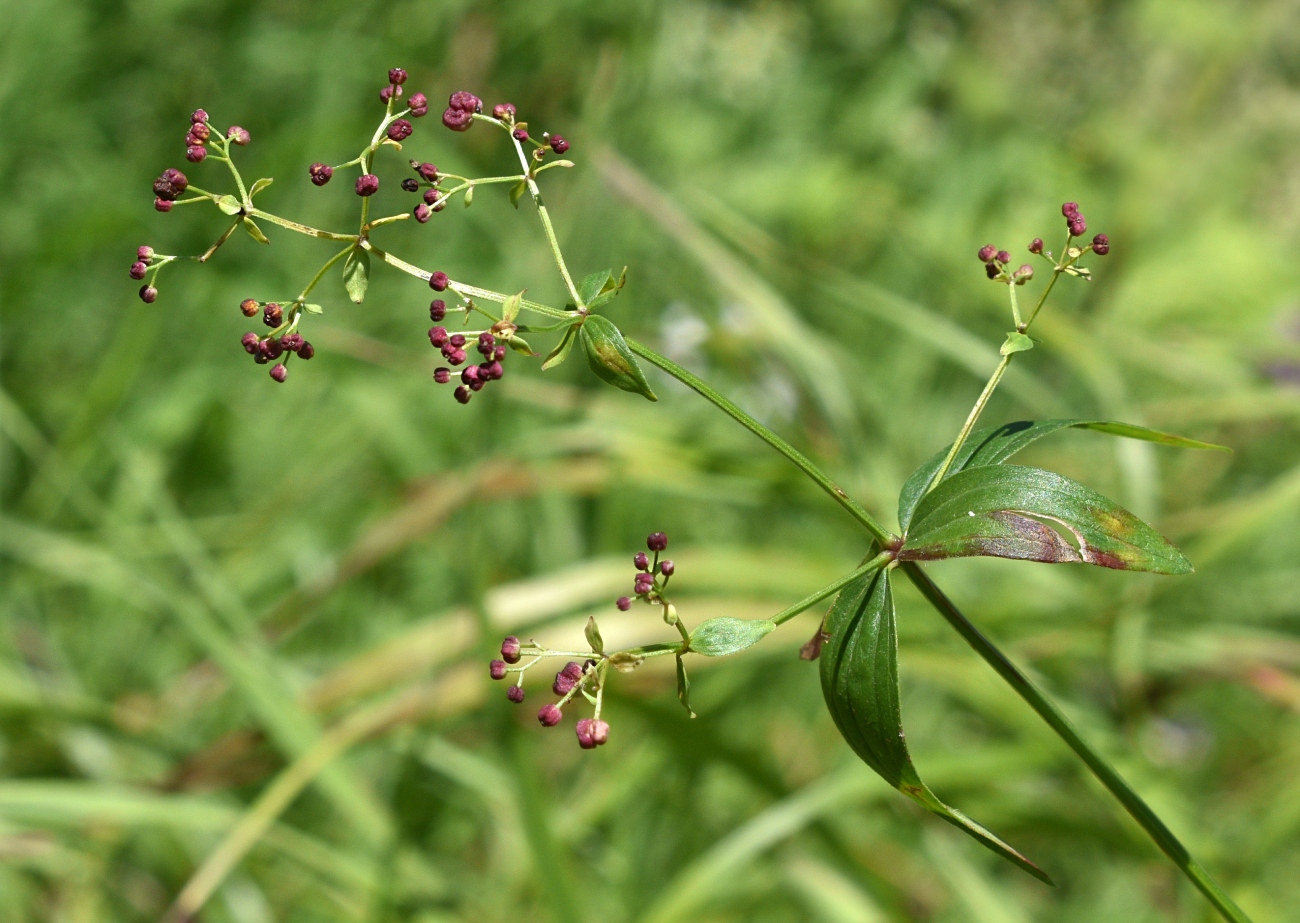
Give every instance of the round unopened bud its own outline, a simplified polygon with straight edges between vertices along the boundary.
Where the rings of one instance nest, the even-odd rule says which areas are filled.
[[[430,317],[432,321],[437,322],[441,321],[445,318],[447,311],[446,303],[441,299],[434,299],[430,304]]]
[[[499,120],[513,121],[517,110],[511,103],[501,103],[494,106],[492,110],[493,117]]]
[[[460,377],[463,384],[471,386],[480,379],[480,369],[476,366],[469,366],[463,370]]]
[[[500,660],[492,660],[489,665],[490,671],[490,675],[493,680],[499,680],[504,679],[507,674],[507,666],[505,662]]]
[[[666,577],[672,576],[675,570],[675,566],[673,560],[665,560],[660,562],[659,569],[662,574]]]
[[[654,578],[652,574],[638,574],[634,582],[634,591],[636,595],[641,596],[649,593],[654,585]]]
[[[1001,249],[996,255],[996,261],[1003,264],[1007,264],[1011,261],[1011,256],[1009,252]]]
[[[390,99],[400,98],[403,94],[401,86],[387,85],[380,90],[380,101],[387,104]]]
[[[283,310],[279,304],[275,303],[267,303],[263,310],[263,321],[266,326],[271,327],[277,327],[283,322]]]
[[[980,248],[978,252],[978,256],[981,261],[987,263],[993,260],[997,252],[996,248],[991,243]]]
[[[447,108],[442,115],[442,123],[448,128],[454,131],[466,131],[472,125],[473,117],[471,112],[453,108]]]
[[[240,304],[240,309],[242,314],[247,317],[253,317],[259,312],[261,305],[254,299],[249,298],[244,300]]]
[[[591,730],[592,738],[598,746],[604,745],[609,739],[610,728],[607,722],[593,719],[592,732]]]
[[[661,551],[665,550],[668,544],[668,538],[665,533],[659,532],[655,532],[648,536],[647,541],[648,548],[652,551]]]
[[[418,223],[422,224],[426,223],[430,220],[432,213],[428,205],[422,202],[415,206],[413,210],[413,216]]]
[[[435,347],[441,348],[449,342],[449,336],[445,328],[441,326],[435,326],[429,330],[428,334],[431,344]]]
[[[594,726],[596,722],[592,719],[586,718],[578,721],[575,726],[575,730],[579,744],[582,749],[594,749],[597,745],[594,735]]]
[[[1034,272],[1033,267],[1029,264],[1024,264],[1016,270],[1013,277],[1017,285],[1022,285],[1033,278]]]
[[[143,261],[147,261],[151,260],[155,252],[152,247],[146,245],[138,247],[137,251],[137,259]]]
[[[1081,237],[1086,233],[1087,225],[1085,217],[1081,214],[1077,213],[1068,220],[1068,228],[1069,232],[1072,237]]]
[[[576,684],[574,680],[562,673],[557,673],[553,683],[552,689],[555,695],[559,697],[565,696],[573,689]]]
[[[205,124],[200,123],[198,124],[193,124],[189,130],[188,136],[196,139],[197,143],[207,142],[211,135],[211,129]]]
[[[304,343],[306,342],[300,334],[294,333],[289,333],[280,338],[280,342],[283,349],[288,352],[298,352]]]
[[[555,704],[546,704],[538,711],[538,721],[545,727],[552,727],[560,723],[563,717],[562,711]]]
[[[436,204],[440,198],[439,190],[432,188],[430,188],[425,190],[422,197],[425,203],[431,206]]]
[[[1036,254],[1042,254],[1044,247],[1044,241],[1040,238],[1034,238],[1030,243],[1028,247],[1029,252]]]
[[[408,105],[412,119],[422,117],[428,113],[428,100],[424,93],[416,93],[409,98]]]
[[[186,159],[191,162],[196,163],[202,162],[206,158],[207,154],[206,148],[200,145],[190,145],[186,151]]]
[[[447,344],[443,349],[443,354],[451,366],[458,366],[462,364],[466,361],[466,354],[463,349],[459,349]]]
[[[397,119],[388,126],[387,133],[387,137],[391,140],[399,142],[409,137],[413,131],[413,126],[411,122],[405,119]]]
[[[634,556],[634,565],[641,571],[649,571],[649,556],[644,552],[637,552]]]
[[[310,360],[314,355],[314,348],[310,342],[304,340],[298,351],[299,358],[303,360]]]
[[[407,79],[407,72],[401,68],[391,68],[388,73],[388,77],[390,84],[396,85],[400,85],[405,83]]]
[[[251,140],[251,136],[247,129],[239,126],[231,126],[227,131],[227,136],[233,144],[241,146],[247,146]]]
[[[438,178],[438,173],[437,168],[434,164],[426,162],[417,165],[412,160],[412,165],[416,172],[425,180],[429,182],[435,182]]]
[[[519,663],[519,639],[512,635],[508,635],[501,643],[501,659],[508,663]]]
[[[526,129],[520,127],[514,129],[512,132],[512,137],[516,140],[521,142],[529,140],[529,135]]]
[[[287,367],[282,363],[276,363],[270,371],[270,377],[278,383],[283,383],[287,377]]]
[[[157,211],[165,213],[172,210],[174,203],[172,200],[166,199],[160,197],[155,199],[154,206]]]
[[[408,178],[403,179],[400,185],[403,190],[407,192],[417,192],[419,189],[419,184],[416,179],[408,177]]]
[[[134,280],[143,280],[147,272],[148,268],[147,264],[138,260],[132,263],[129,272],[129,276]]]
[[[151,304],[156,301],[158,295],[158,291],[154,286],[146,285],[139,290],[139,296],[144,303]]]
[[[358,196],[367,197],[376,193],[379,188],[379,178],[373,174],[364,174],[357,179],[355,186],[355,191]]]
[[[1065,202],[1061,207],[1061,214],[1068,219],[1077,214],[1079,210],[1078,204],[1074,202]]]
[[[570,145],[561,135],[550,135],[549,140],[550,147],[557,154],[563,154],[569,149]]]
[[[621,596],[616,602],[616,607],[621,611],[626,611],[630,610],[632,603],[631,599],[626,596]]]
[[[505,358],[507,350],[505,346],[499,345],[495,349],[493,357],[495,361],[500,362]]]
[[[429,281],[429,285],[433,290],[441,292],[447,289],[449,282],[449,277],[443,271],[436,271],[431,274]]]
[[[576,681],[582,678],[583,674],[583,665],[573,661],[567,663],[561,671],[562,674],[572,680]]]
[[[181,171],[175,168],[169,168],[163,173],[161,178],[175,190],[178,195],[183,194],[188,187],[188,179]]]
[[[986,265],[986,274],[989,279],[995,279],[1000,275],[1000,271],[996,263],[991,262]]]
[[[451,377],[451,369],[444,367],[440,367],[434,370],[433,379],[440,384],[445,384],[449,382]]]
[[[207,123],[209,116],[208,114],[204,109],[201,108],[194,110],[191,116],[191,124],[198,124]]]
[[[279,339],[269,338],[260,343],[259,350],[269,359],[275,359],[282,355],[284,351],[283,347]]]
[[[466,342],[466,337],[462,334],[457,333],[451,335],[449,338],[449,343],[455,348],[460,348],[464,346]]]
[[[451,108],[470,113],[482,112],[482,100],[475,95],[467,91],[457,91],[450,95],[448,105]]]
[[[1092,244],[1093,252],[1100,256],[1108,254],[1110,248],[1108,236],[1104,234],[1098,234],[1093,237]]]
[[[256,333],[251,331],[245,333],[241,338],[241,344],[248,354],[256,354],[258,350],[260,339]]]
[[[326,164],[317,162],[312,164],[309,169],[309,173],[312,183],[318,186],[323,186],[329,182],[334,172],[332,167]]]
[[[507,697],[510,702],[517,704],[521,704],[525,698],[525,691],[521,686],[513,685],[507,689]]]

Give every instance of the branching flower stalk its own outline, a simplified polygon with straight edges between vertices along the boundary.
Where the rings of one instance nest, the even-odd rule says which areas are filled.
[[[339,262],[349,300],[361,304],[367,292],[372,258],[430,285],[430,341],[448,362],[433,373],[438,384],[459,378],[453,394],[462,403],[501,375],[508,350],[537,355],[520,334],[561,334],[541,368],[563,363],[579,341],[594,374],[621,389],[656,400],[637,359],[682,382],[780,453],[849,514],[866,531],[861,565],[768,619],[714,618],[690,631],[667,594],[676,564],[663,556],[669,537],[657,531],[635,556],[633,590],[614,604],[626,613],[638,602],[655,608],[676,638],[622,650],[607,650],[594,617],[586,625],[587,650],[555,650],[510,636],[488,668],[493,679],[509,680],[507,699],[522,704],[526,675],[549,657],[567,660],[550,685],[556,701],[541,706],[537,720],[547,728],[562,722],[565,708],[583,699],[593,711],[574,726],[580,746],[588,750],[607,743],[611,728],[602,715],[605,689],[615,673],[633,671],[651,658],[674,656],[681,703],[690,715],[688,656],[723,656],[743,651],[798,614],[836,596],[822,626],[799,654],[819,662],[823,691],[833,719],[854,751],[896,789],[1048,884],[1048,874],[985,828],[940,800],[919,777],[907,750],[898,699],[893,572],[900,568],[938,612],[1057,733],[1227,921],[1249,920],[1129,785],[1078,733],[1055,705],[968,619],[920,567],[920,562],[976,555],[1180,575],[1192,569],[1181,552],[1136,516],[1082,485],[1049,471],[1006,464],[1018,450],[1062,428],[1080,428],[1186,448],[1222,448],[1128,424],[1086,420],[1024,421],[976,431],[976,426],[1013,358],[1035,345],[1027,334],[1060,277],[1092,278],[1080,260],[1109,253],[1110,241],[1100,233],[1085,244],[1086,221],[1075,203],[1064,203],[1067,239],[1057,257],[1036,237],[1027,249],[1051,265],[1051,275],[1027,317],[1022,315],[1017,291],[1035,277],[1031,264],[1011,270],[1011,253],[988,245],[978,251],[989,279],[1008,286],[1012,324],[995,369],[952,443],[913,472],[899,497],[899,535],[891,532],[795,447],[686,369],[622,333],[599,310],[622,291],[627,275],[601,271],[573,280],[540,189],[540,174],[574,162],[556,158],[570,148],[559,134],[533,135],[512,104],[500,103],[487,115],[477,95],[453,92],[441,123],[456,132],[480,123],[507,134],[522,173],[472,178],[439,171],[432,163],[413,160],[401,187],[421,198],[409,212],[370,218],[370,198],[378,190],[380,154],[388,146],[399,152],[429,105],[421,92],[399,107],[407,74],[395,67],[380,93],[385,112],[370,141],[354,159],[338,165],[313,163],[307,173],[315,186],[328,185],[336,170],[358,169],[354,190],[361,200],[356,234],[313,228],[259,208],[255,200],[271,179],[246,184],[235,163],[234,148],[249,144],[249,133],[236,125],[219,134],[203,109],[194,111],[186,138],[186,159],[197,164],[209,157],[226,165],[236,192],[223,194],[194,187],[180,170],[168,169],[153,183],[157,211],[207,201],[232,221],[203,255],[182,257],[140,247],[130,271],[146,304],[156,301],[161,271],[177,261],[208,262],[241,225],[258,243],[270,243],[259,223],[342,244],[292,299],[245,299],[239,306],[245,317],[261,316],[268,334],[244,333],[241,345],[282,384],[291,358],[310,359],[315,350],[302,334],[307,316],[325,309],[306,300]],[[478,188],[508,185],[516,207],[526,193],[532,200],[571,302],[560,308],[462,282],[394,255],[372,239],[381,229],[411,219],[425,225],[458,194],[468,208]],[[520,323],[524,311],[542,317],[542,324]],[[443,322],[457,313],[462,323],[454,333]],[[477,349],[483,361],[467,365],[468,349]],[[1072,535],[1071,543],[1045,521]]]

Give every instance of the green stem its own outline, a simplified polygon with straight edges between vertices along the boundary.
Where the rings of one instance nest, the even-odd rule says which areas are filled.
[[[210,259],[215,253],[228,239],[242,222],[242,217],[238,217],[216,242],[209,247],[207,251],[197,258],[197,262],[204,263]]]
[[[853,581],[884,566],[895,557],[893,552],[886,551],[881,553],[849,574],[818,590],[804,599],[768,619],[778,625],[782,624],[837,592]]]
[[[627,338],[626,343],[632,351],[674,377],[697,392],[790,460],[881,542],[885,546],[896,545],[897,537],[891,534],[804,455],[780,437],[687,370],[636,341]]]
[[[1093,774],[1121,804],[1166,855],[1223,916],[1232,923],[1251,923],[1250,919],[1212,878],[1154,812],[1107,761],[1087,743],[1057,706],[966,618],[916,563],[908,561],[901,566],[917,588],[963,638],[1038,714],[1087,766]]]
[[[249,215],[263,219],[287,229],[313,237],[332,240],[358,242],[359,235],[342,234],[321,230],[286,219],[257,208],[248,210]]]
[[[949,471],[965,441],[970,434],[1010,363],[1015,353],[1004,355],[971,410],[942,465],[936,472],[927,489],[932,490],[940,483]]]
[[[349,247],[345,248],[332,257],[324,264],[298,296],[296,302],[301,303],[319,282],[328,270],[340,260],[344,258],[355,249],[354,245],[350,245]]]

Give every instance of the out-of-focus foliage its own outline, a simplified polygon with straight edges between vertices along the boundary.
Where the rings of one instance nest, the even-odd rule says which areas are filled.
[[[210,265],[171,267],[156,305],[141,305],[125,272],[136,245],[196,253],[222,228],[214,210],[151,211],[149,181],[181,160],[186,114],[197,105],[252,132],[244,175],[278,177],[259,205],[321,226],[350,227],[356,204],[347,179],[312,188],[306,165],[353,157],[377,120],[383,71],[400,63],[433,101],[464,87],[570,139],[577,168],[543,177],[574,273],[629,266],[612,320],[709,378],[823,463],[887,523],[906,474],[953,437],[1008,328],[1004,289],[985,282],[974,251],[988,241],[1022,254],[1030,237],[1063,238],[1058,203],[1070,197],[1114,244],[1091,284],[1064,284],[984,421],[1050,416],[1127,420],[1231,445],[1235,454],[1186,452],[1079,432],[1038,444],[1025,456],[1115,498],[1174,537],[1198,570],[1181,579],[990,561],[929,565],[959,603],[1051,690],[1260,923],[1300,919],[1300,393],[1300,68],[1300,16],[1291,2],[676,2],[89,2],[0,2],[0,429],[0,921],[156,920],[237,822],[252,841],[202,911],[209,921],[978,921],[1205,921],[1208,910],[1052,736],[905,586],[899,592],[903,712],[917,768],[939,794],[1026,851],[1061,884],[1049,890],[913,808],[857,762],[826,716],[815,669],[794,656],[816,619],[795,620],[740,657],[695,663],[692,722],[676,703],[671,672],[647,667],[616,685],[609,746],[580,753],[570,727],[538,729],[541,683],[514,709],[482,665],[504,632],[577,642],[592,611],[608,641],[672,636],[645,608],[616,618],[644,534],[669,532],[682,618],[767,615],[851,568],[867,548],[851,521],[759,443],[674,382],[651,374],[658,405],[604,386],[578,361],[543,376],[513,356],[505,380],[463,409],[430,380],[425,288],[377,266],[365,305],[353,306],[333,277],[307,330],[319,353],[279,387],[240,350],[240,299],[290,296],[333,251],[282,231],[265,248],[239,236]],[[563,295],[531,206],[490,187],[426,225],[384,229],[383,246],[456,278],[558,304]],[[382,151],[376,212],[410,206],[396,187],[407,154],[468,174],[508,170],[511,153],[491,131],[448,132],[426,117],[402,155]],[[295,789],[293,775],[333,749],[342,755]],[[202,187],[222,172],[209,163],[186,171]]]

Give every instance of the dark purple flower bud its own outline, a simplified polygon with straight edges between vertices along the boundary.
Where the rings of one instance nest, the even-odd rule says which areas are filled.
[[[418,203],[413,210],[413,216],[418,223],[422,224],[426,223],[430,220],[432,212],[427,205],[423,203]]]
[[[634,564],[639,571],[649,571],[649,556],[644,552],[637,552],[634,556]]]
[[[283,383],[287,377],[287,367],[282,363],[276,363],[270,371],[270,377],[278,383]]]
[[[519,662],[521,655],[521,645],[519,639],[515,636],[507,636],[503,641],[500,649],[502,658],[506,663],[511,664]]]
[[[978,252],[978,256],[981,261],[987,263],[993,260],[997,253],[996,249],[992,244],[982,246]]]
[[[1003,250],[996,253],[996,260],[1002,264],[1006,264],[1010,262],[1011,256],[1008,251]]]
[[[512,121],[516,114],[516,109],[511,103],[500,103],[493,107],[492,113],[493,117],[499,120],[505,120]]]
[[[570,679],[576,681],[582,678],[584,670],[582,665],[576,662],[568,662],[562,670],[561,673]]]
[[[638,574],[634,582],[634,591],[637,596],[644,595],[650,592],[654,585],[654,579],[653,575],[647,574]]]
[[[478,336],[478,344],[481,346],[487,346],[492,347],[495,343],[495,336],[489,331],[483,331]]]
[[[256,354],[258,350],[260,339],[256,333],[251,331],[245,333],[241,338],[241,344],[248,354]]]
[[[256,364],[267,364],[269,360],[268,356],[262,351],[260,343],[258,349],[254,356],[254,360]]]
[[[175,168],[169,168],[163,173],[161,178],[167,182],[176,192],[178,195],[184,193],[188,187],[188,179],[181,171]]]
[[[195,138],[197,143],[201,143],[206,141],[210,138],[211,134],[210,128],[205,124],[193,124],[189,130],[188,136]]]
[[[479,380],[480,373],[477,366],[470,366],[461,371],[461,380],[463,384],[470,385]]]
[[[408,102],[411,118],[417,118],[422,117],[428,113],[428,100],[424,93],[416,93],[410,97]]]
[[[1069,219],[1068,224],[1069,233],[1073,237],[1081,237],[1086,233],[1087,225],[1085,217],[1081,214],[1076,214]]]
[[[404,84],[407,79],[407,72],[401,68],[391,68],[388,73],[389,84],[398,85]]]
[[[666,577],[672,576],[675,570],[675,566],[673,560],[665,560],[660,562],[659,569],[662,574]]]
[[[434,370],[433,379],[440,384],[445,384],[450,381],[451,373],[450,369],[445,367],[440,367]]]
[[[1072,217],[1078,213],[1079,207],[1077,203],[1073,202],[1065,202],[1061,207],[1061,214],[1068,219]]]
[[[389,85],[382,88],[380,92],[380,96],[381,102],[387,104],[390,99],[399,98],[404,94],[400,86]]]
[[[143,280],[147,272],[148,268],[147,264],[142,261],[136,261],[132,263],[129,272],[130,278],[138,281]]]
[[[161,177],[154,181],[152,188],[157,198],[171,201],[177,197],[177,193],[174,187],[165,178]]]
[[[449,336],[445,328],[440,326],[435,326],[428,331],[429,338],[432,345],[440,348],[447,344],[449,340]]]
[[[202,162],[207,157],[207,151],[205,147],[198,145],[190,145],[186,151],[186,159],[191,162],[196,163]]]
[[[152,247],[145,245],[139,247],[137,250],[137,259],[143,261],[150,261],[154,255],[154,251]]]
[[[276,303],[268,303],[263,310],[263,320],[265,325],[269,327],[277,327],[282,323],[283,317],[283,311],[280,305]]]
[[[417,192],[419,189],[419,184],[416,179],[408,177],[402,180],[400,185],[403,190],[407,192]]]
[[[295,333],[291,333],[281,337],[280,341],[282,348],[286,351],[296,353],[302,346],[305,342],[304,338],[299,334]]]
[[[458,366],[462,364],[466,361],[466,354],[464,350],[453,347],[452,348],[449,343],[445,350],[450,350],[450,352],[444,351],[444,355],[452,366]]]
[[[1044,247],[1044,241],[1040,238],[1034,238],[1031,242],[1028,247],[1029,252],[1036,254],[1042,254]]]
[[[594,730],[595,720],[588,718],[577,721],[575,726],[575,730],[580,747],[587,750],[594,749],[597,745],[594,736]]]
[[[191,132],[186,134],[184,141],[187,147],[194,146],[201,146],[206,142]]]
[[[431,188],[425,191],[423,195],[423,199],[425,203],[431,206],[439,202],[440,198],[441,198],[439,190]]]
[[[499,380],[504,376],[503,367],[500,361],[494,361],[487,364],[487,377],[493,380]]]
[[[376,193],[379,188],[379,178],[373,174],[364,174],[357,179],[355,186],[355,191],[358,196],[367,197]]]
[[[457,333],[458,334],[452,334],[449,338],[449,342],[451,346],[458,349],[464,346],[466,342],[465,335]]]
[[[466,131],[472,124],[472,113],[467,111],[453,108],[447,108],[442,115],[442,123],[448,128],[454,131]]]
[[[1001,272],[995,262],[991,262],[986,265],[986,274],[989,279],[996,279]]]
[[[505,346],[498,345],[495,349],[493,357],[495,361],[500,362],[505,358],[507,350]]]
[[[607,722],[593,719],[592,732],[592,737],[597,746],[603,745],[608,741],[610,729]]]
[[[547,704],[540,709],[538,713],[538,721],[545,727],[552,727],[558,724],[562,720],[563,716],[561,711],[555,704]]]
[[[512,137],[521,142],[529,140],[529,135],[526,129],[521,127],[513,130],[512,133]]]
[[[576,684],[574,680],[562,673],[557,673],[553,683],[552,689],[555,695],[559,697],[565,696],[573,689]]]
[[[406,139],[412,134],[413,126],[411,122],[405,119],[397,119],[388,126],[387,132],[387,136],[390,140],[399,142]]]
[[[208,114],[204,109],[201,108],[194,110],[191,116],[191,124],[200,124],[208,122],[209,116]]]
[[[154,204],[155,210],[165,213],[173,209],[174,202],[170,200],[161,198],[156,198]]]
[[[445,318],[447,311],[445,302],[441,299],[434,299],[430,304],[430,317],[432,321],[437,322],[441,321]]]
[[[447,289],[449,282],[449,278],[443,271],[436,271],[431,274],[429,281],[429,285],[433,290],[441,292]]]
[[[507,674],[507,664],[503,661],[494,659],[489,663],[490,671],[490,675],[493,680],[499,680],[504,679]]]
[[[453,392],[456,400],[462,404],[468,404],[472,395],[469,389],[462,385],[458,385]]]
[[[282,345],[279,339],[269,338],[260,344],[260,351],[270,359],[277,359],[283,354],[284,350]]]
[[[525,691],[521,686],[513,685],[507,689],[507,699],[513,703],[518,704],[523,702],[525,698]]]
[[[158,291],[154,286],[145,285],[139,291],[139,296],[144,303],[151,304],[156,301],[158,295]]]
[[[1107,255],[1110,249],[1108,236],[1104,234],[1098,234],[1093,237],[1092,244],[1093,252],[1099,255]]]
[[[621,611],[626,611],[630,610],[632,603],[631,599],[626,596],[621,596],[616,602],[616,607]]]
[[[569,149],[570,145],[562,136],[556,135],[550,135],[549,140],[550,147],[557,154],[563,154]]]
[[[310,342],[304,340],[298,351],[299,358],[303,360],[310,360],[314,355],[314,348]]]
[[[438,178],[437,167],[431,163],[425,162],[417,165],[412,160],[412,166],[423,179],[429,182],[436,182]]]
[[[227,136],[233,144],[240,146],[247,146],[251,140],[251,135],[247,130],[239,126],[231,126],[227,132]]]
[[[451,94],[448,104],[450,108],[471,113],[482,112],[482,100],[470,92],[464,91],[458,91]]]
[[[309,169],[309,173],[312,183],[318,186],[322,186],[329,182],[334,172],[332,167],[326,164],[317,162],[311,165]]]
[[[652,551],[661,551],[665,550],[668,544],[668,538],[665,533],[657,532],[648,536],[647,541],[648,548]]]
[[[486,382],[482,379],[478,379],[468,385],[471,391],[476,392],[482,390]]]

